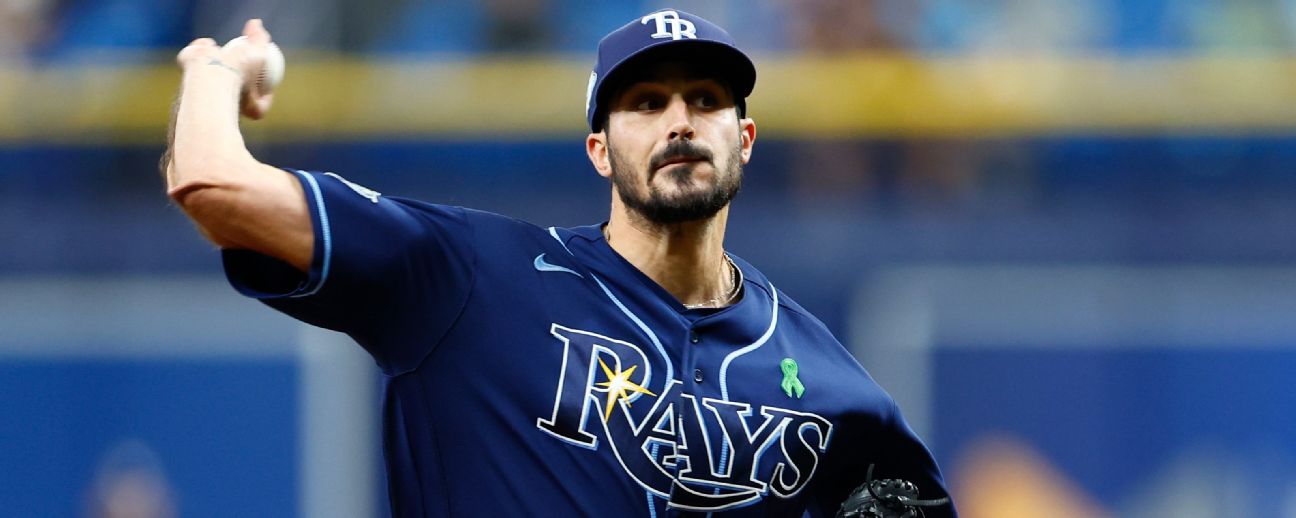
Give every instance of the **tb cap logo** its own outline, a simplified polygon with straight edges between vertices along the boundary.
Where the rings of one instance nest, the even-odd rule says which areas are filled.
[[[673,40],[679,40],[683,38],[696,39],[696,28],[693,22],[680,18],[678,13],[673,10],[663,10],[644,16],[641,20],[641,24],[647,25],[651,19],[656,22],[654,33],[650,36],[655,39],[669,38]]]

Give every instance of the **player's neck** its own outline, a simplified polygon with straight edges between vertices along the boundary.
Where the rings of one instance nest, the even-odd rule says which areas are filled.
[[[616,252],[684,304],[697,304],[720,298],[733,291],[734,285],[727,260],[724,255],[723,243],[728,211],[726,207],[710,219],[670,225],[658,225],[623,210],[614,210],[605,231],[609,244]]]

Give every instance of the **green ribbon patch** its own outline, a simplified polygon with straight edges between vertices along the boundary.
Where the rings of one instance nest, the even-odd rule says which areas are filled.
[[[785,358],[780,363],[780,368],[783,374],[781,386],[788,397],[794,397],[794,392],[796,398],[801,398],[805,390],[804,386],[798,378],[798,364],[793,358]]]

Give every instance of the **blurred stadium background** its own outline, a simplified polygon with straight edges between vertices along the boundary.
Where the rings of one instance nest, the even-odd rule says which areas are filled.
[[[761,136],[730,226],[729,248],[752,261],[831,327],[896,398],[932,446],[967,517],[1084,516],[1296,516],[1296,2],[1289,0],[718,0],[674,5],[719,22],[757,56],[759,79],[750,106]],[[346,338],[300,326],[228,290],[215,253],[168,202],[155,169],[178,76],[173,54],[195,36],[234,37],[246,18],[262,17],[288,56],[288,71],[270,119],[244,125],[253,152],[265,163],[337,172],[381,192],[499,211],[544,225],[583,225],[605,219],[609,192],[582,155],[584,87],[598,37],[661,2],[320,0],[5,0],[0,3],[0,401],[0,516],[384,516],[377,434],[378,373]]]

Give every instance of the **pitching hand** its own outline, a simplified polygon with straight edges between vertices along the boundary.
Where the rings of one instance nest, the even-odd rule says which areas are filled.
[[[177,63],[186,71],[197,67],[218,66],[226,69],[236,76],[241,85],[240,98],[240,113],[254,120],[263,118],[269,112],[274,94],[260,91],[257,87],[260,74],[264,70],[271,37],[260,19],[251,19],[245,25],[242,35],[244,40],[239,44],[220,46],[212,38],[200,38],[193,41],[177,55]]]

